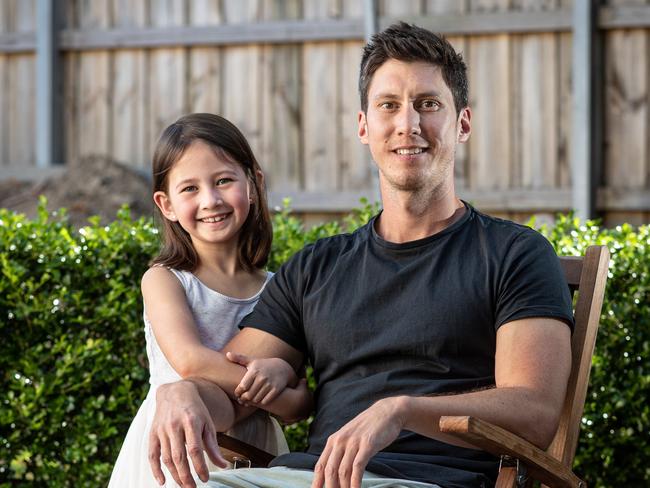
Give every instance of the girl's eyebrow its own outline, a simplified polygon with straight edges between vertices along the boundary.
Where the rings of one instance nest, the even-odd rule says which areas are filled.
[[[200,178],[193,177],[189,177],[182,180],[175,185],[176,190],[177,189],[182,186],[195,183]],[[211,177],[214,178],[225,175],[232,176],[236,175],[236,172],[230,169],[223,169],[225,170],[220,170],[212,174]]]

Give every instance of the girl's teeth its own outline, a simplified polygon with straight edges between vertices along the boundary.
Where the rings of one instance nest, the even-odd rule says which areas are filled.
[[[206,218],[202,219],[203,222],[210,223],[214,223],[219,222],[225,219],[225,217],[218,217],[216,218]]]
[[[414,148],[410,149],[397,149],[397,153],[401,155],[409,155],[418,154],[422,152],[422,148]]]

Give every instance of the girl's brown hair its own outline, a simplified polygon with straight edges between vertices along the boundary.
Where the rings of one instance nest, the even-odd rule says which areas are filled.
[[[246,139],[236,126],[224,118],[214,114],[204,113],[196,113],[182,117],[164,130],[156,145],[153,160],[153,193],[159,191],[168,192],[168,175],[174,165],[194,141],[200,140],[212,147],[218,156],[240,165],[244,171],[253,191],[253,203],[239,234],[238,259],[240,265],[247,271],[264,267],[267,262],[272,240],[272,227],[266,197],[266,191],[262,182],[257,176],[261,169]],[[177,222],[168,221],[156,207],[157,215],[161,218],[163,230],[162,248],[158,256],[152,260],[151,265],[161,265],[181,270],[194,271],[200,262],[188,233]]]

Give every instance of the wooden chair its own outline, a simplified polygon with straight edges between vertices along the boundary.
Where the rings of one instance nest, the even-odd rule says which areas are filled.
[[[496,488],[529,487],[534,479],[552,488],[574,487],[586,488],[586,484],[573,473],[571,467],[575,454],[590,372],[592,358],[602,305],[609,261],[609,250],[604,246],[590,246],[583,257],[560,257],[570,290],[578,295],[575,301],[575,328],[572,338],[572,368],[559,425],[554,438],[548,449],[543,451],[525,440],[499,427],[477,418],[462,416],[447,416],[440,419],[440,429],[495,455],[500,456],[502,461]]]
[[[571,467],[574,458],[585,400],[592,357],[599,321],[608,269],[609,251],[605,246],[590,246],[583,257],[560,257],[561,263],[572,294],[578,293],[575,302],[575,328],[572,338],[572,369],[559,425],[553,441],[545,452],[525,440],[499,427],[477,418],[464,416],[441,416],[440,425],[441,431],[451,434],[501,458],[501,465],[496,488],[509,488],[530,486],[533,480],[537,480],[552,488],[569,487],[586,488],[586,483],[573,474]],[[218,441],[224,455],[231,463],[260,468],[267,465],[274,456],[219,432]]]

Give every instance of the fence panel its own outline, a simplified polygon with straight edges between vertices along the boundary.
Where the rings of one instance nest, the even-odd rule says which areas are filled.
[[[60,3],[63,9],[63,88],[64,160],[70,162],[99,153],[143,170],[149,167],[153,145],[162,128],[184,113],[196,111],[218,112],[231,120],[244,131],[264,168],[275,204],[279,195],[293,195],[295,207],[310,211],[343,211],[356,203],[359,195],[376,196],[376,173],[367,149],[357,139],[357,77],[363,39],[363,2],[359,0],[112,0],[97,2],[66,0]],[[445,17],[461,26],[448,37],[469,64],[472,133],[469,143],[458,148],[455,172],[459,194],[492,212],[515,217],[539,209],[549,212],[568,209],[571,201],[572,61],[571,0],[426,0],[410,2],[383,0],[378,3],[382,21],[399,18],[424,23]],[[650,0],[609,0],[604,4],[600,21],[605,53],[602,75],[605,85],[604,158],[598,208],[613,218],[639,222],[647,220],[650,207],[650,94],[649,85],[650,31],[647,20],[629,28],[634,7],[647,16]],[[8,168],[35,168],[35,0],[1,0],[0,5],[0,170],[9,175]],[[217,41],[187,41],[196,33],[206,39],[211,29],[235,29]],[[487,19],[503,27],[486,31],[482,21]],[[281,42],[264,40],[285,35]],[[351,32],[349,25],[359,25],[359,32]]]

